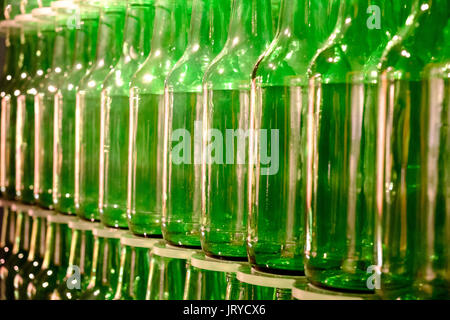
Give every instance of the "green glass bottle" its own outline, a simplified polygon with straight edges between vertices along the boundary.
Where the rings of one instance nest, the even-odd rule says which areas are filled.
[[[22,206],[13,204],[12,210],[16,211],[15,236],[13,247],[11,255],[5,265],[1,266],[0,273],[0,278],[3,284],[2,290],[0,293],[0,300],[14,300],[14,278],[19,270],[21,269],[26,262],[29,251],[30,241],[30,235],[31,219],[26,209]]]
[[[203,85],[203,145],[202,164],[203,168],[201,240],[202,248],[207,255],[242,259],[247,260],[246,242],[247,234],[248,197],[247,179],[248,149],[251,73],[258,58],[268,47],[273,38],[270,0],[234,0],[232,4],[231,18],[227,41],[224,48],[209,66],[204,76]]]
[[[2,98],[1,112],[2,116],[1,121],[1,136],[0,161],[1,171],[0,175],[1,181],[1,186],[3,194],[6,198],[11,200],[15,199],[15,179],[16,175],[15,171],[16,163],[15,156],[16,152],[16,148],[15,144],[16,140],[17,99],[20,94],[20,89],[30,74],[31,64],[31,57],[35,47],[35,42],[37,41],[35,28],[26,27],[28,22],[32,22],[34,19],[30,13],[25,15],[16,15],[15,21],[19,27],[19,35],[20,43],[18,55],[14,64],[16,65],[16,73],[9,86],[5,88],[4,96]]]
[[[76,101],[76,92],[81,80],[92,66],[95,60],[100,9],[100,5],[98,1],[89,1],[79,3],[79,26],[77,26],[73,61],[71,69],[63,80],[55,96],[54,133],[53,186],[53,197],[54,209],[58,212],[74,215],[76,211],[74,198],[75,190],[75,123]]]
[[[2,198],[11,200],[15,198],[15,185],[14,181],[15,175],[14,171],[15,167],[15,162],[14,158],[15,152],[14,147],[15,137],[13,130],[15,127],[15,122],[11,121],[15,115],[15,110],[11,108],[11,100],[16,82],[20,81],[21,64],[23,60],[19,59],[21,53],[24,49],[21,43],[22,38],[19,24],[12,20],[2,22],[5,26],[5,57],[4,80],[2,83],[0,99],[1,99],[1,120],[0,124],[1,128],[0,145],[0,189]]]
[[[146,300],[183,300],[185,287],[186,274],[187,268],[186,270],[187,263],[191,256],[197,252],[193,250],[171,246],[162,241],[156,244],[155,244],[152,250],[150,262],[150,270],[146,295]]]
[[[163,146],[164,136],[163,132],[164,118],[164,82],[169,72],[181,56],[186,48],[189,12],[188,7],[189,0],[155,0],[155,17],[150,55],[132,78],[130,88],[130,109],[129,114],[130,120],[129,133],[127,205],[128,222],[131,230],[134,234],[145,236],[161,236],[162,194]]]
[[[243,264],[232,261],[221,260],[207,257],[203,254],[194,254],[188,261],[183,300],[225,300],[227,296],[227,290],[230,279],[234,279],[238,270]]]
[[[165,92],[165,110],[167,119],[165,123],[167,135],[164,139],[164,150],[158,152],[165,152],[162,178],[164,179],[163,186],[162,209],[162,232],[165,240],[175,245],[191,247],[200,247],[201,189],[201,133],[196,126],[202,119],[202,79],[207,67],[223,48],[227,37],[231,6],[231,0],[217,1],[194,0],[193,5],[188,44],[186,50],[181,58],[176,64],[166,79]]]
[[[370,74],[366,74],[374,55],[379,57],[383,49],[398,30],[406,22],[397,20],[397,16],[407,16],[403,13],[410,11],[410,1],[349,0],[341,3],[337,26],[324,47],[317,52],[310,66],[310,79],[308,91],[308,105],[305,117],[305,140],[304,190],[307,220],[305,253],[306,257],[305,270],[308,280],[317,285],[342,290],[361,292],[373,292],[373,287],[368,284],[372,270],[376,263],[374,252],[375,204],[376,159],[374,150],[377,143],[376,130],[377,126],[376,107],[371,101],[376,92],[376,84],[370,82]]]
[[[2,68],[0,83],[0,98],[5,97],[5,90],[11,81],[16,68],[17,63],[18,43],[17,31],[19,26],[12,20],[6,20],[0,22],[0,32],[1,36],[4,41],[4,48],[5,52],[4,61]]]
[[[445,201],[442,197],[446,182],[448,162],[448,137],[448,74],[442,69],[433,74],[426,68],[426,64],[439,62],[441,48],[448,48],[448,37],[442,41],[443,31],[449,22],[450,2],[441,0],[420,0],[414,2],[414,8],[405,28],[389,43],[380,61],[379,70],[381,74],[378,98],[378,134],[380,146],[377,150],[377,171],[379,179],[377,183],[377,230],[376,237],[378,264],[381,268],[380,283],[377,292],[385,299],[448,298],[449,279],[448,274],[449,267],[448,240],[448,209],[442,206]]]
[[[51,296],[51,300],[77,300],[84,292],[88,286],[92,269],[92,258],[94,250],[94,239],[93,232],[94,228],[100,226],[96,223],[93,223],[77,219],[67,223],[71,231],[70,252],[68,261],[68,265],[64,279],[60,282],[58,286],[53,292]]]
[[[94,247],[92,258],[92,266],[90,280],[85,292],[78,298],[81,300],[111,300],[114,298],[117,288],[120,263],[120,249],[121,251],[120,238],[124,235],[124,231],[115,229],[111,229],[100,226],[93,230],[93,233],[95,238]]]
[[[71,234],[68,224],[74,218],[57,214],[52,214],[47,216],[47,228],[45,244],[45,251],[44,258],[41,269],[33,281],[28,284],[27,291],[28,299],[35,300],[49,300],[54,290],[63,280],[66,274],[68,263]]]
[[[75,28],[68,22],[78,8],[73,2],[63,1],[54,1],[51,5],[56,14],[55,21],[55,36],[53,56],[51,70],[45,78],[44,82],[35,97],[35,156],[34,196],[37,204],[44,208],[53,209],[52,189],[53,183],[53,132],[54,112],[54,103],[55,95],[70,67],[73,55]]]
[[[28,27],[35,29],[37,33],[37,40],[30,57],[31,65],[29,76],[24,82],[17,97],[16,139],[15,145],[16,147],[16,166],[15,170],[16,174],[15,182],[16,186],[16,199],[29,204],[34,203],[34,195],[33,191],[34,187],[34,126],[35,122],[34,115],[34,105],[35,95],[44,88],[41,87],[45,78],[49,71],[51,61],[55,35],[54,17],[55,15],[51,8],[45,8],[43,9],[34,9],[32,15],[36,20]]]
[[[15,300],[28,300],[27,289],[29,282],[33,281],[41,269],[42,264],[45,252],[45,241],[47,224],[46,219],[50,213],[47,211],[43,211],[36,207],[32,207],[29,213],[32,219],[29,250],[26,262],[20,269],[16,270],[16,274],[14,280],[14,296]]]
[[[259,60],[252,74],[253,105],[251,109],[252,139],[256,142],[250,159],[257,159],[250,167],[251,183],[250,182],[251,205],[249,215],[248,253],[252,266],[263,271],[282,273],[303,273],[305,232],[306,219],[302,186],[304,155],[304,130],[307,96],[301,84],[307,83],[306,75],[310,61],[334,29],[337,19],[339,1],[330,1],[295,0],[282,2],[280,25],[275,38],[270,47]]]
[[[129,102],[130,82],[132,77],[139,67],[149,55],[153,25],[155,7],[154,0],[128,0],[122,54],[117,64],[111,71],[104,82],[101,102],[100,155],[99,208],[102,222],[107,226],[118,228],[128,228],[126,205],[127,205],[128,142],[129,122]]]
[[[304,301],[311,300],[331,300],[338,301],[347,300],[351,301],[372,300],[378,300],[377,296],[373,294],[361,293],[353,293],[344,291],[328,290],[321,287],[314,286],[305,279],[303,279],[295,282],[292,288],[292,298],[298,300]]]
[[[93,221],[100,219],[98,207],[99,195],[99,171],[100,137],[101,92],[103,82],[119,59],[121,51],[126,7],[126,2],[117,0],[107,0],[102,3],[97,40],[96,61],[79,83],[76,95],[75,155],[75,203],[77,215],[85,219]]]
[[[120,265],[117,288],[116,292],[114,296],[114,300],[144,300],[146,296],[150,265],[150,254],[152,247],[159,241],[156,239],[146,239],[132,235],[131,233],[125,233],[121,238],[121,248]]]

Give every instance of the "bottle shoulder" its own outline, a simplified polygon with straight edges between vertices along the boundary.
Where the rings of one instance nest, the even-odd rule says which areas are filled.
[[[265,47],[249,45],[245,43],[241,43],[233,47],[231,46],[226,46],[218,56],[214,59],[205,72],[203,83],[208,87],[219,90],[226,89],[245,89],[249,87],[253,70],[259,58],[266,50],[269,44]]]

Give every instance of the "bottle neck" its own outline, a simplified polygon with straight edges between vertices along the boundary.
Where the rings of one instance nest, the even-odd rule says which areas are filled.
[[[24,252],[28,251],[30,243],[30,237],[29,239],[30,231],[30,218],[27,213],[20,211],[17,212],[15,228],[15,237],[14,242],[13,249],[12,253],[16,255]]]
[[[142,62],[149,54],[151,42],[151,30],[152,30],[155,12],[154,1],[152,0],[148,0],[146,1],[130,1],[127,8],[124,32],[124,38],[122,50],[122,57],[125,63],[132,61]]]
[[[91,16],[87,18],[83,18],[80,25],[76,32],[76,37],[73,62],[73,67],[80,69],[84,68],[88,68],[95,60],[96,54],[97,38],[99,22],[99,16]]]
[[[39,257],[41,257],[44,255],[45,241],[46,223],[45,218],[36,216],[32,218],[31,236],[30,241],[30,249],[28,257],[28,261],[33,261]]]
[[[105,287],[106,286],[110,288],[116,288],[118,280],[118,273],[120,266],[120,239],[97,237],[95,240],[93,256],[91,277],[88,289]]]
[[[93,238],[92,231],[88,230],[73,230],[72,235],[70,252],[69,261],[69,266],[77,266],[80,270],[80,274],[90,274],[92,266],[91,260],[93,252]],[[69,277],[73,274],[69,268],[67,276]]]
[[[45,270],[53,266],[57,266],[59,267],[67,265],[67,257],[66,252],[68,248],[68,228],[67,224],[63,224],[51,222],[48,225],[46,237],[46,248],[45,252],[44,261],[42,267]]]
[[[122,50],[123,32],[125,17],[125,6],[117,6],[112,8],[103,8],[100,17],[100,21],[98,31],[96,55],[96,60],[95,65],[100,68],[105,67],[112,68],[115,64],[120,56]]]
[[[155,7],[155,17],[151,47],[152,55],[164,55],[164,57],[168,59],[181,56],[186,46],[187,38],[188,13],[187,2],[186,0],[179,1],[175,0],[157,0]]]
[[[230,25],[229,29],[227,46],[231,47],[235,47],[239,45],[245,45],[254,48],[261,53],[272,39],[273,33],[272,34],[271,5],[271,0],[234,0],[232,7]]]
[[[69,67],[73,58],[75,34],[74,29],[61,24],[56,27],[52,64],[52,71],[56,73],[62,73],[68,70]]]
[[[231,9],[231,4],[230,0],[213,1],[205,0],[194,0],[192,8],[192,14],[191,18],[188,45],[189,48],[196,51],[203,48],[211,50],[213,53],[218,54],[225,44],[228,34]]]

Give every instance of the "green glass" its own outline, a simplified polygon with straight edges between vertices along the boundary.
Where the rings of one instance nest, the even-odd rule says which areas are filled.
[[[64,278],[53,292],[51,296],[51,300],[76,300],[81,296],[88,287],[92,270],[92,258],[94,250],[94,242],[93,229],[98,226],[98,224],[76,219],[78,220],[69,221],[68,225],[71,231],[70,254],[69,254],[67,271]]]
[[[99,175],[101,107],[101,95],[103,81],[118,61],[121,53],[123,37],[126,6],[126,2],[117,0],[107,0],[102,3],[97,40],[96,60],[85,76],[81,79],[77,89],[76,97],[75,142],[75,204],[77,215],[82,218],[93,221],[99,220]]]
[[[21,2],[17,0],[5,0],[3,6],[3,8],[5,19],[9,20],[10,19],[15,19],[15,17],[21,13]]]
[[[254,98],[251,114],[253,150],[251,158],[257,160],[250,165],[251,184],[250,182],[251,205],[249,215],[249,226],[248,247],[249,259],[254,268],[275,273],[303,273],[305,234],[305,216],[304,197],[302,189],[304,157],[305,116],[307,101],[307,96],[300,85],[305,79],[310,61],[331,33],[336,25],[339,1],[318,0],[294,0],[282,2],[280,25],[276,36],[270,47],[258,61],[252,75]]]
[[[47,224],[46,219],[49,213],[48,211],[43,211],[36,207],[32,207],[29,213],[32,219],[29,250],[26,263],[16,272],[14,280],[14,300],[28,300],[27,289],[29,282],[33,281],[41,269],[42,264],[45,252],[45,241]]]
[[[246,243],[247,233],[248,198],[247,182],[248,176],[248,133],[249,125],[251,73],[258,58],[268,47],[273,38],[270,0],[233,0],[228,38],[224,48],[209,66],[204,76],[203,85],[204,108],[203,112],[202,197],[201,245],[206,255],[243,259],[247,259]]]
[[[450,2],[437,0],[420,0],[414,2],[414,8],[406,26],[387,47],[380,61],[379,70],[381,74],[377,107],[379,111],[378,128],[380,146],[377,151],[377,166],[379,181],[377,181],[377,230],[376,237],[378,264],[381,268],[380,289],[376,291],[385,299],[411,299],[448,298],[449,287],[448,220],[448,211],[445,207],[444,187],[448,182],[448,75],[445,68],[433,72],[425,66],[430,63],[444,62],[448,59],[448,31]],[[447,37],[443,39],[443,31],[447,25]]]
[[[163,130],[164,122],[164,82],[169,72],[182,55],[186,47],[189,14],[188,5],[191,0],[155,0],[155,16],[150,54],[131,80],[130,91],[128,171],[127,202],[127,211],[129,227],[134,234],[145,236],[161,236],[163,154],[162,149],[164,138]]]
[[[32,13],[32,10],[38,8],[42,6],[42,1],[40,0],[20,0],[20,10],[22,14],[31,13]]]
[[[121,247],[120,242],[120,238],[124,233],[123,231],[114,229],[109,229],[102,226],[101,227],[95,228],[93,232],[95,237],[94,244],[94,248],[92,258],[92,266],[89,284],[86,289],[79,298],[81,300],[111,300],[113,299],[117,289],[118,279],[120,264],[120,253]]]
[[[15,199],[15,179],[16,175],[15,171],[16,163],[15,157],[16,151],[16,129],[17,107],[17,97],[20,93],[20,89],[30,74],[31,64],[30,62],[36,39],[36,33],[34,28],[27,28],[23,26],[33,19],[30,13],[29,15],[18,15],[14,20],[19,27],[18,35],[19,39],[18,52],[14,64],[15,71],[9,84],[5,89],[1,104],[1,130],[0,167],[0,180],[3,196],[7,199]]]
[[[34,196],[37,204],[44,208],[53,209],[52,189],[53,183],[53,149],[54,151],[53,138],[54,106],[55,95],[62,82],[70,68],[73,55],[75,30],[72,25],[68,23],[70,17],[76,12],[77,8],[74,3],[65,1],[52,2],[52,9],[56,12],[55,23],[55,36],[51,70],[44,79],[35,97],[35,156]]]
[[[50,300],[53,292],[63,280],[66,274],[68,263],[71,234],[68,224],[73,218],[61,215],[49,215],[47,218],[47,228],[45,244],[45,251],[44,258],[41,269],[33,281],[29,282],[27,289],[27,293],[28,299],[35,300]]]
[[[305,280],[305,278],[300,276],[292,277],[259,272],[246,266],[240,268],[237,274],[237,278],[240,282],[241,288],[240,286],[239,300],[292,300],[292,290],[293,284],[297,281]]]
[[[11,120],[15,117],[15,110],[11,108],[11,100],[16,82],[20,81],[19,75],[21,67],[19,57],[23,49],[21,44],[20,25],[13,21],[2,21],[2,30],[5,34],[5,64],[3,70],[3,77],[0,88],[1,110],[0,163],[0,191],[3,199],[14,199],[15,195],[15,185],[14,181],[15,177],[15,164],[14,153],[15,134],[14,132],[15,122]]]
[[[201,191],[201,130],[197,125],[202,119],[202,81],[204,73],[207,67],[223,48],[227,37],[231,6],[231,0],[219,1],[194,0],[193,5],[188,44],[186,50],[181,58],[176,64],[166,79],[165,94],[166,129],[167,135],[164,139],[164,149],[157,152],[165,152],[163,169],[162,232],[165,240],[175,245],[193,247],[200,247]]]
[[[2,291],[0,293],[0,300],[14,300],[14,278],[19,270],[20,270],[26,262],[30,247],[30,235],[31,219],[25,206],[13,205],[12,210],[16,211],[15,234],[13,247],[11,255],[5,265],[1,266],[0,272],[0,276],[3,286],[1,287]]]
[[[95,60],[100,9],[99,5],[96,1],[80,2],[79,11],[79,16],[80,22],[76,31],[73,60],[71,69],[63,80],[55,96],[54,106],[55,110],[54,134],[53,185],[53,197],[54,209],[58,212],[72,215],[76,214],[74,197],[75,191],[75,123],[76,101],[76,91],[81,80],[92,66]]]
[[[15,224],[16,220],[15,211],[11,211],[11,204],[3,200],[2,201],[1,205],[2,215],[1,231],[0,246],[0,269],[5,265],[12,253],[14,243],[15,229]],[[0,287],[3,287],[4,280],[0,279]]]
[[[196,252],[193,250],[169,246],[164,242],[160,242],[155,244],[152,250],[150,262],[150,269],[146,296],[146,300],[182,300],[184,295],[187,266],[188,259]]]
[[[277,30],[278,28],[280,17],[281,10],[282,0],[271,0],[272,16],[272,30]]]
[[[154,0],[128,0],[122,54],[117,64],[111,71],[104,82],[101,101],[100,155],[99,197],[98,204],[102,222],[107,226],[118,228],[128,228],[127,213],[126,209],[127,203],[128,144],[129,120],[129,95],[131,78],[149,54],[155,10]]]
[[[150,265],[150,254],[151,250],[158,240],[156,239],[146,239],[132,235],[131,233],[126,233],[121,239],[121,248],[120,265],[117,288],[114,298],[114,300],[144,300],[146,296]]]
[[[20,88],[20,93],[17,97],[16,139],[15,145],[16,147],[16,166],[15,170],[16,174],[16,199],[29,204],[34,202],[34,148],[34,134],[35,130],[34,126],[35,122],[34,115],[34,103],[36,94],[43,89],[41,86],[46,75],[48,74],[52,57],[53,46],[55,37],[54,14],[50,8],[32,10],[32,15],[36,20],[28,27],[36,30],[37,34],[37,39],[30,58],[31,69],[28,77]]]
[[[225,300],[226,297],[229,280],[236,277],[236,274],[239,268],[242,264],[230,261],[221,260],[207,257],[203,254],[195,254],[189,259],[188,263],[186,275],[184,295],[183,300]]]
[[[373,292],[373,287],[369,285],[371,269],[375,267],[376,259],[374,252],[375,207],[376,161],[377,130],[376,104],[372,102],[376,92],[376,86],[366,72],[380,56],[383,49],[405,21],[400,21],[399,17],[405,17],[410,10],[411,1],[348,0],[341,3],[337,26],[324,47],[317,52],[310,66],[310,84],[303,87],[308,93],[308,105],[305,117],[305,140],[304,190],[307,220],[306,231],[306,256],[305,271],[308,280],[317,285],[342,290],[361,292]]]

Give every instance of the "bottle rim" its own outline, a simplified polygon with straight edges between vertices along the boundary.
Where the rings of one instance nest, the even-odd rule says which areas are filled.
[[[240,268],[237,274],[236,278],[241,282],[249,284],[258,286],[275,288],[284,289],[292,289],[295,282],[306,278],[303,276],[288,276],[278,275],[266,273],[261,272],[247,266]]]

